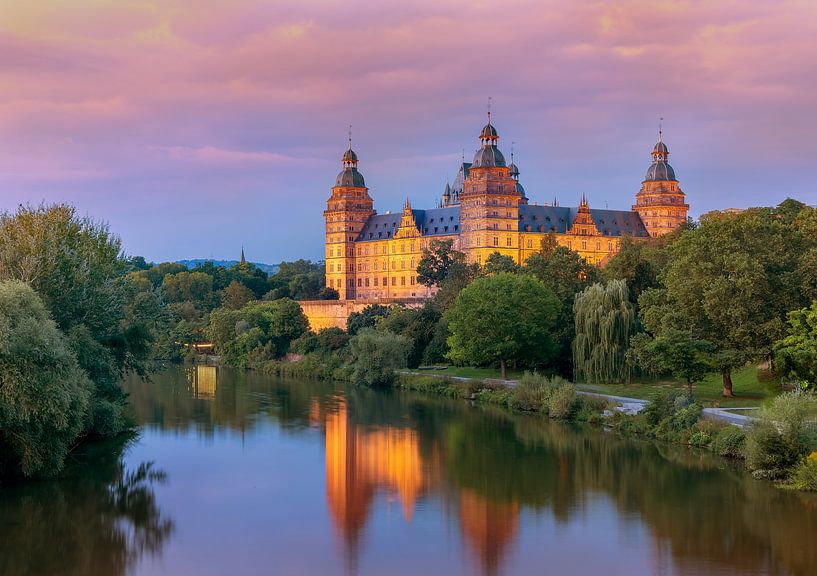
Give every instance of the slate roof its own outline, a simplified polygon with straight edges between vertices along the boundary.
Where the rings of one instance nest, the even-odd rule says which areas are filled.
[[[336,179],[336,186],[355,187],[365,187],[365,182],[363,176],[356,168],[352,167],[353,168],[346,168],[339,173]]]
[[[423,236],[457,235],[460,231],[460,206],[451,206],[426,210],[412,210],[417,226]],[[399,227],[402,216],[401,212],[385,214],[377,214],[370,217],[364,225],[356,241],[373,241],[391,239]]]
[[[579,208],[530,205],[519,205],[519,232],[528,231],[542,233],[554,232],[560,234],[566,233],[576,216]],[[591,215],[596,226],[605,236],[617,236],[628,235],[638,237],[645,237],[649,235],[638,213],[630,211],[595,209],[591,209]],[[411,210],[422,236],[434,236],[455,235],[460,233],[460,205],[424,210]],[[397,211],[396,213],[372,215],[366,222],[356,241],[373,241],[391,239],[398,228],[403,214]]]
[[[676,180],[676,176],[672,167],[666,161],[654,161],[648,169],[645,177],[645,181],[659,181]]]

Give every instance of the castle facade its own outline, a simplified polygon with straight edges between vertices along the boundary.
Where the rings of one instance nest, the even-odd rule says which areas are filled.
[[[509,166],[498,146],[499,135],[488,114],[488,121],[479,135],[480,144],[472,163],[461,163],[453,185],[447,183],[438,207],[424,210],[413,209],[407,199],[401,212],[378,214],[358,166],[358,158],[350,144],[342,158],[342,171],[338,174],[324,212],[326,228],[326,286],[338,290],[341,300],[376,301],[423,299],[432,296],[433,290],[419,284],[416,269],[423,252],[432,240],[452,239],[454,248],[464,253],[468,262],[484,263],[493,252],[509,256],[519,264],[540,249],[543,238],[553,232],[558,243],[577,252],[589,262],[602,266],[618,251],[622,236],[644,238],[666,234],[685,223],[689,207],[668,160],[669,153],[661,134],[651,153],[652,160],[631,210],[612,210],[591,208],[584,194],[578,207],[565,207],[552,203],[530,203],[519,178],[520,173],[512,158]]]

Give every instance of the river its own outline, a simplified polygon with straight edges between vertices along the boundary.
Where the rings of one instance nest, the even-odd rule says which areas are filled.
[[[169,575],[496,574],[622,575],[817,574],[817,497],[785,491],[753,479],[732,463],[705,453],[552,422],[545,419],[420,395],[311,382],[285,381],[258,373],[202,366],[194,368],[173,367],[145,382],[132,378],[124,382],[141,431],[136,438],[89,444],[72,457],[62,478],[0,489],[0,575]]]

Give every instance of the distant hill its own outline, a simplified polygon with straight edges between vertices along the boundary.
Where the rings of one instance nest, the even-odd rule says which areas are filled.
[[[176,261],[190,269],[192,269],[199,265],[211,262],[216,266],[228,268],[238,264],[238,260],[225,260],[203,259],[187,259]],[[252,262],[252,264],[269,275],[276,274],[280,265],[274,264],[269,264]]]

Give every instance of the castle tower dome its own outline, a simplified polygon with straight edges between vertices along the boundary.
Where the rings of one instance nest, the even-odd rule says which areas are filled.
[[[504,167],[506,166],[504,157],[497,147],[499,137],[498,132],[491,122],[491,113],[489,108],[487,115],[487,122],[480,134],[480,148],[476,153],[473,161],[472,168],[489,167]]]
[[[685,201],[685,195],[679,186],[675,172],[668,162],[669,151],[667,145],[663,141],[663,132],[661,124],[659,124],[658,140],[651,152],[652,163],[648,168],[640,190],[636,197],[636,203],[633,207],[634,211],[638,212],[650,236],[659,236],[667,233],[681,226],[686,220],[689,205]]]
[[[362,174],[357,170],[358,162],[358,157],[352,148],[351,127],[350,128],[348,142],[348,148],[344,153],[342,157],[342,170],[338,175],[336,179],[336,186],[351,187],[365,187],[365,181]]]
[[[508,167],[510,176],[516,183],[516,190],[520,197],[520,204],[527,204],[528,202],[524,188],[519,181],[519,177],[520,173],[518,166],[514,163],[514,155],[513,144],[512,142],[511,151],[511,162]]]

